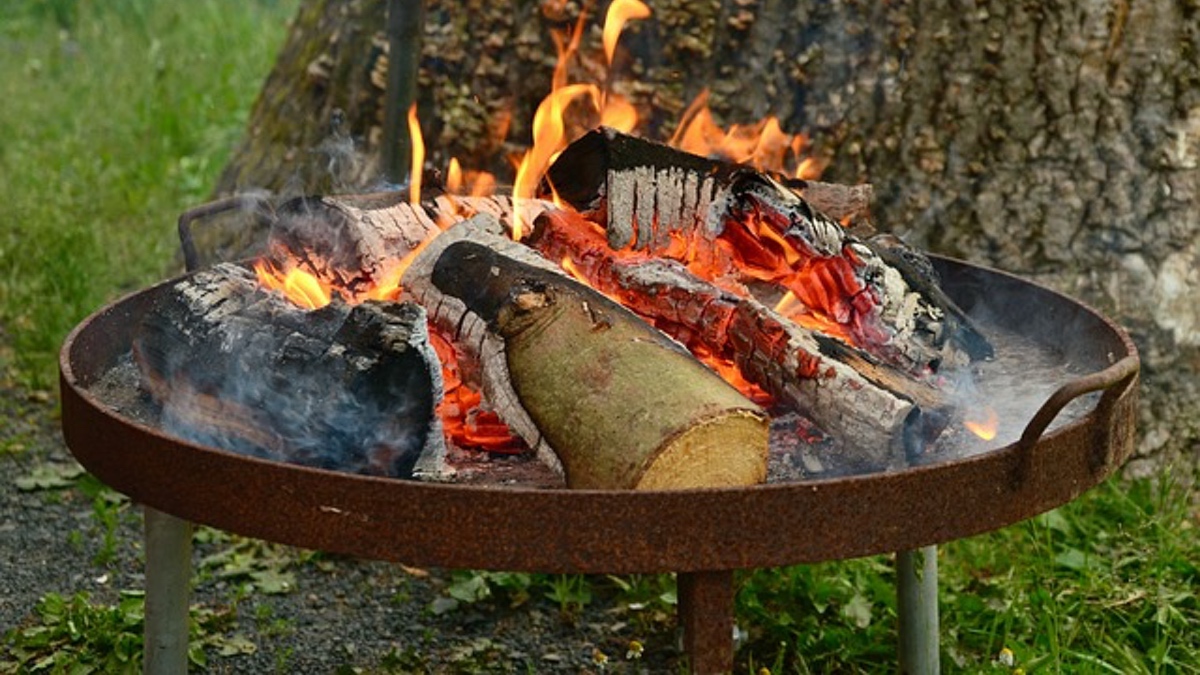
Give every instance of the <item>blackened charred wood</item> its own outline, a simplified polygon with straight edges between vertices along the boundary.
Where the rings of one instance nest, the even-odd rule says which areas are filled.
[[[749,167],[697,155],[608,128],[595,129],[569,145],[548,170],[547,181],[558,196],[580,212],[605,225],[612,248],[661,249],[668,245],[671,234],[705,233],[711,237],[719,234],[721,223],[710,214],[710,208],[722,208],[727,194],[744,175],[760,175]],[[779,177],[780,181],[829,217],[870,227],[871,185],[844,185]]]
[[[527,248],[494,234],[499,226],[480,217],[451,228],[421,252],[403,277],[403,286],[431,310],[436,327],[450,330],[457,346],[478,358],[484,396],[514,431],[528,442],[546,463],[561,469],[570,488],[649,489],[753,484],[765,479],[768,431],[765,413],[692,357],[684,349],[625,308],[567,276]]]
[[[746,274],[792,292],[801,302],[803,310],[840,325],[876,356],[912,373],[935,373],[943,367],[991,356],[989,342],[944,293],[933,290],[936,284],[920,283],[820,209],[823,205],[840,212],[859,208],[870,195],[868,190],[832,198],[826,185],[800,193],[805,183],[784,180],[746,167],[701,157],[608,129],[598,129],[577,140],[562,153],[548,172],[548,181],[560,197],[605,229],[610,247],[669,255],[681,239],[708,241],[724,238],[736,264],[712,270],[712,274]]]
[[[368,302],[352,307],[336,300],[320,310],[302,311],[276,293],[263,291],[252,274],[240,266],[224,264],[183,279],[144,320],[133,350],[148,392],[162,408],[164,424],[181,437],[256,456],[335,470],[403,477],[435,468],[444,450],[441,423],[434,410],[442,392],[440,364],[428,342],[425,310],[414,304]]]

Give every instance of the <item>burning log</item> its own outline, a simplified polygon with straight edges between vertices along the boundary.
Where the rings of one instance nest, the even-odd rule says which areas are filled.
[[[368,302],[352,307],[338,300],[319,310],[304,312],[279,295],[262,289],[251,272],[227,263],[179,281],[165,302],[147,315],[133,349],[148,392],[161,405],[166,426],[185,438],[260,457],[325,468],[407,478],[434,469],[444,451],[441,423],[434,411],[441,394],[440,364],[428,342],[425,310],[414,304]]]
[[[366,299],[377,289],[394,287],[406,258],[447,227],[480,213],[490,213],[511,229],[514,210],[511,198],[504,196],[458,198],[442,195],[418,205],[411,204],[403,192],[376,193],[296,198],[282,205],[275,213],[268,239],[268,257],[276,267],[283,269],[295,265],[308,272],[329,287],[338,289],[352,299]],[[527,218],[531,221],[545,206],[545,202],[526,200]]]
[[[371,194],[296,198],[282,205],[276,212],[268,240],[268,256],[279,268],[295,263],[328,285],[342,290],[352,297],[357,297],[396,279],[399,261],[440,230],[436,221],[422,208],[413,206],[398,192]]]
[[[436,327],[449,331],[459,346],[478,360],[483,393],[514,431],[528,442],[546,463],[560,467],[570,488],[646,489],[754,484],[765,479],[769,430],[764,412],[676,344],[623,307],[569,277],[525,247],[494,234],[499,225],[493,218],[479,217],[444,232],[419,254],[402,279],[404,287],[430,310]]]
[[[571,144],[548,170],[548,181],[560,198],[598,222],[604,222],[611,246],[618,250],[630,247],[641,250],[653,246],[655,250],[669,246],[669,234],[690,234],[698,231],[718,235],[722,226],[719,218],[710,218],[710,209],[723,207],[727,192],[744,176],[763,176],[747,166],[715,160],[606,128],[591,131]],[[870,224],[871,185],[846,185],[778,177],[781,182],[831,218]]]
[[[744,378],[804,414],[839,442],[847,462],[863,466],[894,466],[919,453],[939,435],[947,422],[945,394],[928,382],[906,376],[859,349],[793,323],[752,298],[737,295],[693,275],[682,263],[664,258],[620,256],[607,247],[602,232],[574,213],[548,210],[538,220],[529,242],[550,259],[565,260],[594,287],[653,322],[655,326],[689,346],[737,366]]]
[[[870,192],[840,193],[825,188],[799,193],[783,181],[743,166],[707,159],[608,129],[600,129],[583,136],[564,151],[549,170],[547,179],[559,197],[605,229],[610,248],[678,257],[679,250],[699,248],[706,259],[708,280],[728,276],[790,293],[795,312],[839,329],[878,358],[916,375],[935,374],[940,368],[992,356],[989,343],[943,293],[933,291],[937,283],[922,282],[915,250],[898,257],[893,248],[861,240],[805,199],[805,195],[842,214],[862,207]]]

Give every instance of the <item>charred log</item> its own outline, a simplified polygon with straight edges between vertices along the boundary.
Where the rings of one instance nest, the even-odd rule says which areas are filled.
[[[299,198],[286,202],[277,210],[268,240],[268,256],[280,265],[293,261],[323,281],[354,298],[398,276],[397,263],[440,230],[436,222],[423,208],[411,206],[402,192]]]
[[[433,411],[441,395],[440,366],[428,342],[425,310],[414,304],[367,302],[352,308],[337,300],[320,310],[302,311],[277,294],[263,291],[251,273],[235,265],[222,265],[179,281],[164,303],[146,317],[133,351],[150,395],[162,407],[165,424],[184,438],[255,456],[330,469],[409,478],[430,468],[443,453],[441,423]]]
[[[745,176],[762,176],[748,167],[701,156],[607,128],[599,128],[579,138],[564,151],[548,171],[547,182],[563,200],[605,226],[612,248],[660,249],[669,244],[669,235],[707,232],[715,237],[721,227],[720,218],[710,218],[709,209],[721,206],[728,192]],[[845,185],[773,176],[829,217],[870,228],[871,185]]]
[[[480,213],[487,213],[499,219],[507,229],[511,229],[514,210],[512,199],[501,195],[489,197],[458,197],[442,194],[417,205],[411,204],[405,191],[296,198],[283,204],[275,211],[268,239],[268,256],[280,269],[294,263],[351,299],[364,299],[375,289],[396,284],[402,265],[417,250],[447,227]],[[526,207],[530,220],[545,207],[541,201],[529,200]]]
[[[605,229],[610,247],[668,255],[679,250],[680,238],[704,245],[720,238],[730,244],[713,255],[712,276],[735,275],[769,283],[799,300],[799,310],[840,326],[877,356],[913,373],[935,373],[942,366],[991,356],[989,342],[934,283],[920,282],[913,259],[921,255],[909,249],[905,267],[898,269],[890,248],[882,254],[847,230],[788,182],[743,166],[703,158],[609,129],[598,129],[567,147],[548,172],[548,180],[560,197]],[[842,194],[835,200],[826,186],[811,193],[839,211],[868,198],[870,193]]]
[[[531,445],[548,464],[560,466],[570,488],[642,489],[754,484],[765,478],[769,434],[764,412],[671,341],[628,310],[570,278],[525,247],[486,231],[487,221],[479,217],[447,231],[420,254],[404,276],[403,283],[431,312],[436,325],[451,330],[458,345],[478,359],[484,395],[510,426]]]

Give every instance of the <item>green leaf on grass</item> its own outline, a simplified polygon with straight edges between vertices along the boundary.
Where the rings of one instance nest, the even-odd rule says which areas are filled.
[[[76,463],[48,463],[38,465],[27,475],[14,479],[14,483],[19,490],[28,492],[34,491],[64,489],[73,486],[76,479],[85,473],[83,467]]]
[[[218,654],[223,657],[242,655],[253,655],[257,650],[257,645],[247,637],[241,634],[236,634],[220,640],[217,645],[218,649]]]
[[[856,593],[847,604],[843,606],[841,612],[844,617],[849,620],[859,629],[865,629],[869,627],[872,620],[872,606],[870,601],[866,597],[861,594]]]

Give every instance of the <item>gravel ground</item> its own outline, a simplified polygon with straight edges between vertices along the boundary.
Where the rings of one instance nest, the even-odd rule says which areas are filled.
[[[399,565],[337,557],[254,541],[200,527],[195,540],[193,606],[213,616],[206,673],[367,673],[384,672],[657,673],[678,671],[679,652],[673,616],[661,609],[643,609],[621,603],[602,579],[591,580],[597,596],[579,611],[564,612],[559,604],[544,598],[544,586],[533,586],[529,599],[514,606],[509,594],[453,607],[448,588],[465,577],[442,570],[416,570]],[[66,596],[87,591],[93,603],[115,604],[123,590],[142,589],[141,509],[100,486],[75,463],[61,440],[54,394],[26,391],[6,380],[0,384],[0,634],[36,623],[38,599],[50,593]],[[628,658],[631,640],[645,645],[641,658]],[[106,543],[105,516],[115,523]],[[6,653],[12,644],[7,636],[2,644]]]

